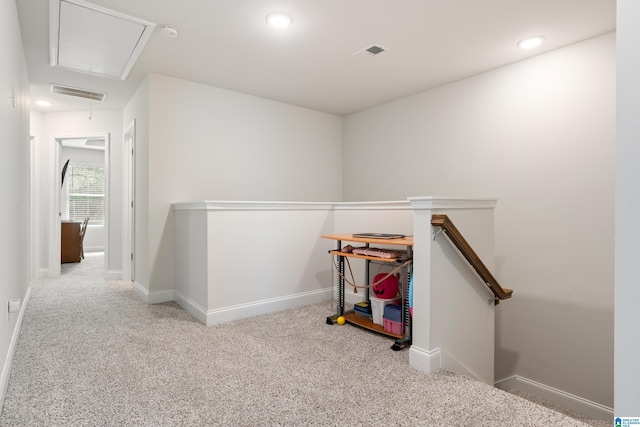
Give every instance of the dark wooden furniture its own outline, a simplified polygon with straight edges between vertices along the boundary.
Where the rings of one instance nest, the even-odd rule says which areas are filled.
[[[81,261],[82,253],[82,240],[81,229],[84,222],[68,221],[61,221],[61,263],[75,263]]]

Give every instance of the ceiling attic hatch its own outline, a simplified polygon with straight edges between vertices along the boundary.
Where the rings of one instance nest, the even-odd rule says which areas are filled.
[[[155,24],[132,17],[79,0],[50,0],[50,65],[95,76],[125,80],[155,28]]]

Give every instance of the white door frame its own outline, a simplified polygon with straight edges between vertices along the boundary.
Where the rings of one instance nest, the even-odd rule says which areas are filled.
[[[30,229],[29,233],[30,237],[30,265],[29,263],[30,278],[33,279],[41,277],[40,248],[40,224],[39,220],[40,206],[40,193],[39,189],[40,175],[38,142],[36,136],[31,136],[29,148],[30,156]]]
[[[110,132],[101,133],[87,132],[86,133],[57,135],[53,136],[53,154],[51,157],[50,170],[53,176],[50,180],[49,217],[49,254],[48,267],[49,277],[55,277],[60,276],[61,266],[61,183],[60,154],[61,152],[61,141],[67,139],[78,139],[82,138],[93,139],[103,138],[105,142],[104,161],[105,159],[105,240],[104,275],[105,277],[109,264],[109,230],[110,218],[109,214],[110,198],[109,181],[110,183]]]
[[[123,234],[122,242],[123,242],[122,262],[123,270],[123,280],[128,281],[135,281],[135,176],[135,151],[136,129],[136,121],[134,119],[125,130],[123,140]]]

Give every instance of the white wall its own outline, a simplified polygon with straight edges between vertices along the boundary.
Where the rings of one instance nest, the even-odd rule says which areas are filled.
[[[393,230],[411,235],[413,214],[408,202],[335,203],[311,202],[248,202],[221,201],[211,202],[176,203],[172,205],[176,237],[176,274],[173,298],[203,323],[210,325],[328,300],[331,298],[333,279],[337,275],[331,263],[336,259],[327,253],[337,245],[335,240],[319,238],[323,235],[350,232],[361,226],[360,231]],[[364,262],[352,259],[354,275],[358,284],[364,284]],[[365,292],[361,289],[357,296],[350,291],[345,298],[362,300]],[[327,303],[327,316],[335,314]],[[381,266],[372,266],[372,272]],[[381,267],[386,271],[393,266]]]
[[[138,282],[152,292],[172,289],[174,282],[174,239],[171,203],[210,200],[243,200],[338,201],[342,199],[341,182],[342,118],[335,116],[248,95],[158,75],[149,75],[148,80],[148,141],[137,140],[138,153],[148,151],[148,192],[137,191],[138,196],[148,200],[148,252],[149,274],[148,283]],[[137,117],[126,113],[125,122]],[[138,170],[143,174],[144,166]]]
[[[149,258],[148,239],[149,231],[148,222],[149,212],[148,208],[149,178],[149,79],[147,76],[143,81],[125,107],[123,114],[123,128],[127,130],[135,119],[135,184],[135,223],[134,227],[135,239],[134,260],[135,265],[132,279],[149,291]]]
[[[639,189],[640,177],[640,146],[638,142],[640,135],[640,106],[637,101],[640,97],[640,88],[637,83],[640,73],[640,29],[637,24],[640,20],[640,3],[632,0],[618,0],[617,5],[617,131],[616,211],[615,222],[616,231],[615,256],[615,415],[623,417],[640,417],[640,343],[638,339],[638,308],[640,304],[640,291],[637,268],[640,257],[640,222],[640,193]]]
[[[30,123],[31,151],[32,163],[30,167],[31,173],[30,177],[31,181],[31,197],[32,211],[35,213],[31,219],[31,242],[32,248],[31,253],[31,277],[36,278],[46,276],[47,274],[48,247],[43,243],[42,230],[48,230],[48,219],[46,215],[37,214],[43,209],[46,209],[46,205],[41,205],[42,199],[40,187],[42,170],[46,165],[46,160],[41,158],[38,148],[43,137],[42,133],[43,129],[43,113],[31,109],[30,114]],[[41,164],[45,160],[45,165]]]
[[[2,141],[2,154],[0,158],[0,180],[3,184],[2,198],[3,202],[0,211],[0,268],[2,274],[2,282],[0,286],[0,306],[4,312],[0,317],[0,358],[3,368],[0,380],[0,403],[2,403],[10,372],[12,355],[17,337],[17,326],[18,313],[7,313],[7,302],[13,299],[21,299],[23,303],[27,295],[29,278],[29,250],[30,232],[29,223],[30,207],[29,194],[30,190],[29,167],[29,86],[15,0],[0,1],[0,50],[2,57],[0,64],[0,129]],[[15,93],[15,107],[13,99]]]
[[[418,194],[446,194],[454,196],[498,196],[495,214],[496,277],[504,287],[514,289],[514,297],[497,306],[495,379],[518,375],[604,405],[613,407],[613,223],[615,120],[615,34],[611,33],[344,118],[344,200],[392,200]]]
[[[333,220],[332,205],[319,203],[237,202],[173,204],[176,233],[176,284],[174,292],[175,300],[200,320],[209,325],[329,300],[331,285],[328,252],[331,247],[329,242],[318,237],[332,232]]]
[[[85,165],[100,166],[104,166],[105,161],[104,156],[104,150],[88,149],[83,148],[67,147],[62,146],[59,162],[60,169],[68,159],[72,163],[77,163]]]
[[[109,133],[110,137],[109,164],[110,171],[109,182],[109,218],[107,243],[108,247],[108,254],[105,258],[107,273],[111,278],[116,278],[122,271],[122,151],[123,138],[122,111],[93,111],[90,119],[89,110],[74,112],[54,112],[42,114],[41,126],[37,128],[33,125],[31,130],[33,135],[37,135],[37,143],[38,155],[41,168],[39,172],[40,176],[39,186],[41,213],[40,230],[40,243],[46,252],[41,258],[41,268],[51,270],[48,264],[49,258],[48,250],[49,246],[50,226],[49,218],[56,213],[51,210],[52,202],[52,181],[56,175],[60,173],[59,167],[53,168],[55,153],[55,138],[81,136]]]

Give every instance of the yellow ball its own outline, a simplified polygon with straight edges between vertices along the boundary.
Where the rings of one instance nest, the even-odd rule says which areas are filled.
[[[338,325],[344,325],[345,323],[345,318],[343,316],[339,316],[336,320]]]

